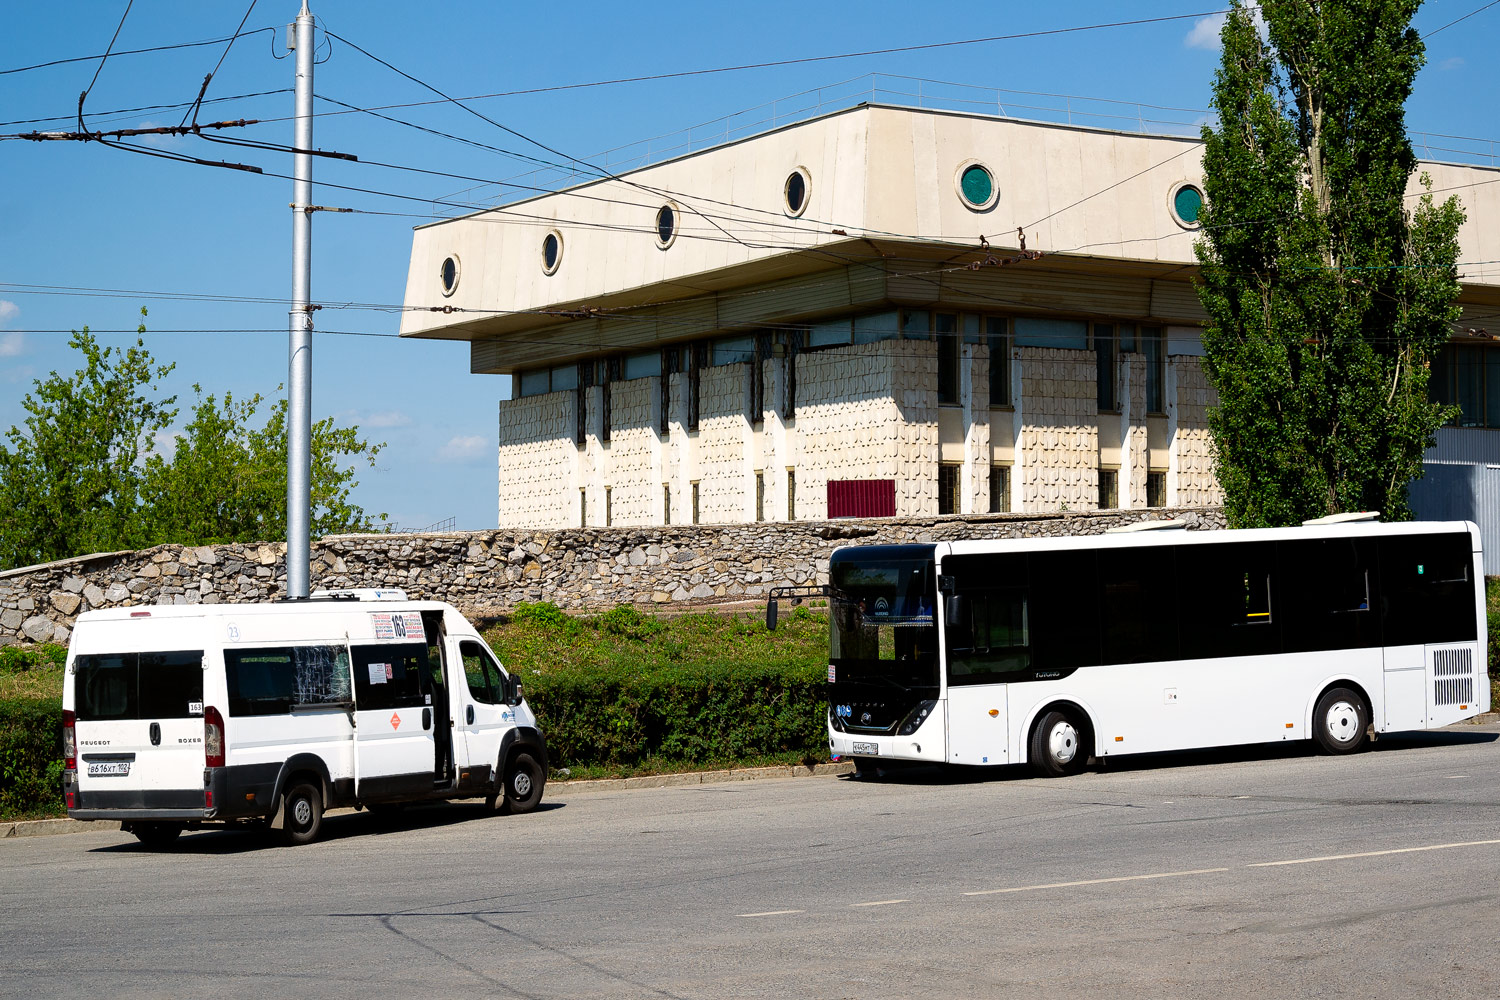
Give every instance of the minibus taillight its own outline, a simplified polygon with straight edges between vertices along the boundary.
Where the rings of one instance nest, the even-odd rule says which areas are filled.
[[[76,770],[77,766],[76,755],[76,712],[64,710],[63,715],[63,745],[65,760],[65,770]]]
[[[207,767],[221,767],[225,765],[225,735],[223,718],[216,708],[209,706],[204,709],[204,744]]]

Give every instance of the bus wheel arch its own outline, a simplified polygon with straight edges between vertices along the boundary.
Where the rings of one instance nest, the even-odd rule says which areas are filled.
[[[1089,713],[1075,701],[1057,700],[1047,704],[1034,715],[1028,733],[1027,746],[1027,762],[1040,774],[1047,777],[1056,777],[1079,773],[1086,766],[1095,746],[1094,728]]]
[[[283,764],[272,795],[273,812],[276,805],[280,803],[286,792],[298,781],[308,781],[314,784],[321,795],[325,808],[331,807],[332,784],[325,762],[316,754],[302,753],[292,756]]]
[[[1372,702],[1364,687],[1351,679],[1341,678],[1326,683],[1313,702],[1309,715],[1309,733],[1314,743],[1322,752],[1332,755],[1340,755],[1358,752],[1369,745],[1368,732],[1373,716]]]

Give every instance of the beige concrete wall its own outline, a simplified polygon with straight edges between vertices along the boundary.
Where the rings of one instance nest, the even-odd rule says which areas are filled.
[[[1208,409],[1217,402],[1217,395],[1209,385],[1199,358],[1188,356],[1168,358],[1169,417],[1175,418],[1168,478],[1168,505],[1217,506],[1223,503],[1222,492],[1214,475],[1214,458],[1207,417]]]
[[[498,525],[517,528],[568,528],[577,524],[577,480],[578,450],[573,438],[575,392],[563,391],[500,402],[498,465],[499,470]]]
[[[1021,457],[1020,468],[1011,474],[1022,476],[1021,509],[1027,512],[1090,509],[1097,507],[1099,444],[1095,355],[1087,351],[1048,348],[1018,347],[1016,363],[1021,367],[1022,419],[1020,438]]]
[[[607,457],[599,486],[611,488],[611,520],[614,525],[645,525],[657,523],[660,503],[660,480],[657,474],[660,449],[656,418],[659,377],[647,377],[614,383],[611,387],[612,411],[611,439],[606,448]]]
[[[1123,439],[1121,443],[1120,478],[1120,505],[1124,508],[1144,508],[1147,504],[1147,475],[1150,470],[1150,456],[1146,412],[1146,364],[1143,354],[1125,354],[1121,369],[1122,380],[1121,399],[1126,405],[1122,406]]]
[[[705,369],[700,372],[701,401],[699,430],[696,436],[696,478],[699,484],[699,523],[735,523],[753,519],[753,507],[746,509],[747,488],[753,491],[753,473],[750,467],[752,437],[746,410],[749,364],[739,363]],[[691,519],[691,493],[689,489],[685,521]],[[753,505],[753,492],[747,493]]]

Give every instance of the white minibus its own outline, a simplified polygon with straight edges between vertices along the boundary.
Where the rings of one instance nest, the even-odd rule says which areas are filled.
[[[169,845],[183,830],[211,824],[254,824],[277,830],[288,843],[305,843],[317,837],[325,809],[344,806],[386,808],[421,800],[481,797],[500,811],[527,812],[540,802],[547,773],[546,744],[516,679],[505,671],[472,624],[447,603],[408,600],[401,591],[360,590],[318,593],[308,600],[236,605],[141,606],[92,611],[79,616],[70,641],[63,698],[66,807],[73,818],[118,820],[148,846]]]
[[[1289,528],[1220,531],[1134,530],[1091,536],[842,547],[830,559],[829,748],[870,774],[891,760],[983,766],[1026,762],[1049,777],[1078,771],[1093,757],[1308,739],[1330,754],[1352,753],[1381,733],[1445,726],[1490,710],[1481,539],[1472,522],[1379,524],[1367,517],[1343,515]]]

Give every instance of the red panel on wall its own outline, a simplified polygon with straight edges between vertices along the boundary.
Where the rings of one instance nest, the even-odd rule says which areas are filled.
[[[890,517],[895,515],[895,479],[882,480],[853,480],[827,481],[827,503],[828,517]]]

